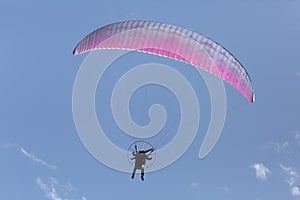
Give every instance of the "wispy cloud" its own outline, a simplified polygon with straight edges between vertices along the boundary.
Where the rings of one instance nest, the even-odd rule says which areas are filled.
[[[300,131],[298,130],[294,131],[291,131],[289,137],[285,140],[280,142],[276,142],[270,141],[264,144],[259,147],[258,148],[259,151],[271,150],[277,153],[282,154],[287,154],[291,155],[295,154],[298,150],[298,146],[300,145]]]
[[[30,153],[23,148],[21,146],[20,150],[22,154],[29,158],[33,161],[37,163],[47,167],[52,170],[56,170],[57,168],[57,166],[51,165],[46,162],[42,159],[35,156],[34,154]]]
[[[277,152],[278,153],[280,153],[286,150],[289,146],[289,142],[286,141],[282,143],[276,142],[269,142],[258,148],[260,149],[260,150],[269,148]]]
[[[192,182],[191,184],[191,188],[194,189],[200,188],[199,187],[199,183],[197,182]]]
[[[8,142],[4,142],[6,143],[1,143],[1,147],[5,149],[8,149],[16,147],[17,146],[13,144]]]
[[[294,138],[298,145],[299,143],[300,145],[300,132],[298,131],[296,131],[294,137]]]
[[[296,74],[299,78],[300,76],[300,72],[297,72]]]
[[[72,184],[69,182],[65,184],[60,184],[55,178],[51,177],[50,177],[46,180],[48,181],[43,181],[42,178],[37,178],[35,182],[38,187],[44,192],[47,199],[54,200],[72,200],[76,199],[83,200],[88,200],[86,196],[80,196],[76,198],[73,198],[72,195],[74,194],[74,190]],[[34,162],[55,171],[58,167],[50,164],[33,154],[18,145],[11,143],[7,142],[5,143],[0,143],[0,148],[3,148],[8,150],[12,149],[16,151],[29,159]]]
[[[32,160],[32,161],[47,167],[48,168],[52,170],[57,170],[57,166],[49,164],[45,161],[43,159],[39,158],[32,153],[31,153],[24,149],[24,148],[12,143],[8,142],[0,144],[2,148],[7,149],[11,149],[15,150],[19,152],[23,155]]]
[[[256,173],[256,178],[260,180],[266,180],[267,176],[267,174],[270,174],[271,172],[270,170],[261,163],[255,163],[257,164],[253,164],[252,166],[249,166],[254,169]]]
[[[227,194],[229,194],[229,190],[228,187],[225,186],[221,186],[221,188],[220,186],[218,190],[223,192]]]
[[[55,178],[51,177],[49,177],[47,183],[42,180],[41,178],[37,178],[36,181],[36,183],[40,189],[42,189],[45,194],[46,197],[51,200],[66,200],[75,199],[71,197],[71,194],[73,190],[73,186],[69,183],[65,184],[60,184]],[[86,200],[88,199],[84,196],[83,196],[79,199],[82,200]]]
[[[36,183],[44,192],[47,198],[51,200],[62,200],[61,196],[60,198],[55,188],[55,183],[51,181],[50,184],[50,185],[45,184],[41,178],[38,178],[36,181]]]
[[[285,179],[288,184],[290,188],[290,191],[293,196],[297,196],[300,197],[300,192],[299,187],[296,186],[296,183],[299,177],[298,172],[291,167],[282,165],[283,164],[280,164],[280,168],[285,172],[286,176],[286,178]]]

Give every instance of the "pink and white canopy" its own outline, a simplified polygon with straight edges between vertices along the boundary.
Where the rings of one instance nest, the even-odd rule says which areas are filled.
[[[134,20],[136,21],[128,21],[110,24],[100,28],[89,34],[75,47],[73,54],[76,55],[93,50],[104,49],[121,49],[132,50],[154,54],[185,62],[199,68],[207,71],[221,78],[231,84],[243,94],[250,102],[254,102],[254,92],[250,78],[246,71],[236,58],[220,45],[208,38],[200,34],[184,28],[164,23],[157,22]]]

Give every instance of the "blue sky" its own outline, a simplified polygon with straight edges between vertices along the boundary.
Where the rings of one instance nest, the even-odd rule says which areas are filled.
[[[40,199],[61,200],[72,199],[77,200],[142,198],[147,199],[200,199],[265,200],[300,199],[300,182],[299,178],[300,168],[300,60],[299,56],[300,14],[300,0],[252,1],[242,2],[237,0],[221,1],[146,1],[84,1],[77,3],[70,1],[37,1],[33,0],[25,2],[4,0],[0,2],[1,42],[0,54],[1,58],[0,77],[1,98],[0,155],[1,159],[0,182],[0,194],[2,199]],[[131,181],[130,174],[118,172],[105,166],[91,156],[80,141],[73,121],[72,108],[72,91],[76,74],[86,55],[76,57],[72,55],[73,48],[86,34],[106,24],[132,19],[161,21],[174,24],[191,29],[212,38],[232,52],[243,64],[251,77],[256,94],[256,102],[252,104],[248,102],[232,87],[226,84],[227,102],[228,106],[226,120],[221,138],[209,156],[202,160],[198,160],[198,152],[204,133],[201,130],[192,145],[179,160],[168,167],[156,172],[146,174],[146,182],[141,182],[138,177]],[[204,122],[200,129],[206,129],[209,109],[201,108]],[[157,61],[155,57],[136,55],[139,63],[153,59]],[[182,63],[160,59],[160,61],[181,69]],[[204,83],[199,81],[198,97],[208,95],[207,91],[199,89]],[[184,73],[193,74],[192,69],[188,68]],[[117,143],[124,144],[118,138],[112,137]],[[101,115],[102,105],[96,105]],[[143,95],[142,91],[137,96],[137,100]],[[135,53],[129,57],[134,59]],[[152,93],[160,89],[154,88]],[[158,98],[152,101],[162,100]]]

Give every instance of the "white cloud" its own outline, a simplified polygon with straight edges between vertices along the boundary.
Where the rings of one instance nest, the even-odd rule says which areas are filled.
[[[51,200],[67,200],[74,199],[76,198],[71,197],[73,196],[72,192],[75,192],[71,183],[61,184],[54,178],[53,177],[49,177],[47,181],[43,181],[41,178],[37,178],[36,180],[36,184],[38,185],[40,189],[42,189],[45,194],[46,197]],[[88,199],[84,196],[81,197],[76,199],[85,200],[87,200]]]
[[[256,174],[256,178],[262,180],[266,180],[267,176],[267,174],[270,174],[271,172],[270,170],[261,163],[257,163],[253,165],[252,164],[251,168],[255,169]]]
[[[32,160],[33,161],[40,164],[45,166],[52,170],[56,170],[57,168],[57,166],[51,165],[46,162],[43,160],[37,157],[33,154],[28,152],[23,148],[20,148],[21,153]]]
[[[50,181],[51,182],[50,185],[45,184],[42,180],[43,179],[39,178],[36,181],[37,185],[44,191],[47,198],[51,200],[64,200],[60,197],[59,197],[57,192],[55,188],[55,184],[57,183]]]
[[[297,196],[300,197],[300,191],[299,187],[295,186],[294,185],[291,189],[291,193],[293,196]]]
[[[285,166],[281,164],[280,163],[280,168],[285,172],[286,176],[285,181],[289,184],[291,195],[300,197],[300,192],[299,187],[298,187],[295,185],[299,177],[298,172],[291,167]]]
[[[285,172],[287,176],[286,179],[287,183],[291,186],[295,186],[294,185],[298,179],[298,175],[297,171],[295,171],[292,167],[288,167],[281,164],[280,165],[281,169]]]
[[[299,78],[300,76],[300,72],[297,72],[296,74]]]

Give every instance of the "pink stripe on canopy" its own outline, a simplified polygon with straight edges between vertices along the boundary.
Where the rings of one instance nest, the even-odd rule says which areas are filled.
[[[139,51],[163,56],[184,62],[209,72],[221,78],[231,84],[245,96],[250,102],[254,102],[254,92],[250,78],[246,71],[237,59],[224,48],[212,40],[200,34],[184,28],[173,25],[158,22],[142,21],[137,20],[135,21],[128,21],[111,24],[100,28],[89,34],[75,47],[73,54],[76,55],[93,50],[104,49],[122,49]]]

